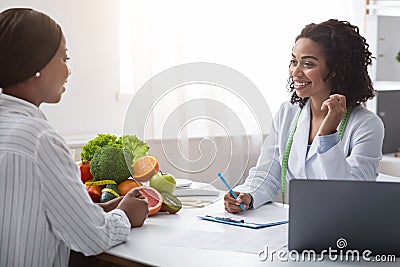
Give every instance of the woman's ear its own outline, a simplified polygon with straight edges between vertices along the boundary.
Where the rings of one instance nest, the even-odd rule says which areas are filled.
[[[334,70],[332,73],[332,78],[335,78],[336,76],[336,72]]]

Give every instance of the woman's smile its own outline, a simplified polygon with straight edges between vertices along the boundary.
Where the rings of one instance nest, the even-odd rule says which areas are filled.
[[[307,87],[313,83],[309,81],[305,81],[297,80],[295,78],[294,82],[294,86],[295,90],[301,90]]]

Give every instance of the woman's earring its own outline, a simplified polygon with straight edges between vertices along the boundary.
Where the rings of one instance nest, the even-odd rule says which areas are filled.
[[[36,72],[34,76],[35,78],[39,78],[41,75],[41,73],[40,72]]]

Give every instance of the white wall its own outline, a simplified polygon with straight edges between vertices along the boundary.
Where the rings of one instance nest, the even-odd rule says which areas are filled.
[[[67,85],[67,90],[59,104],[53,105],[43,105],[42,108],[52,125],[68,140],[91,138],[98,133],[113,133],[118,135],[122,133],[123,121],[128,101],[117,101],[119,79],[118,0],[0,0],[0,10],[14,6],[29,6],[49,14],[61,25],[65,33],[69,50],[72,74]],[[292,0],[285,1],[233,1],[237,11],[239,5],[243,5],[243,14],[234,19],[243,20],[244,25],[251,25],[251,30],[247,27],[231,29],[222,33],[233,47],[236,38],[248,38],[247,45],[235,48],[215,50],[210,54],[205,51],[189,60],[196,61],[211,61],[235,68],[251,79],[258,87],[266,98],[272,113],[275,113],[281,102],[289,99],[286,90],[287,68],[294,39],[304,25],[313,22],[318,22],[331,18],[344,19],[363,27],[364,21],[363,16],[364,0]],[[229,5],[213,5],[213,1],[206,1],[210,9],[217,8],[213,13],[219,15],[225,28],[238,23],[224,21],[224,13],[230,10]],[[257,51],[257,57],[246,57],[248,51]],[[154,10],[159,6],[155,1]],[[265,17],[270,23],[265,25]],[[273,99],[269,96],[275,91]],[[210,43],[205,42],[205,49]],[[196,5],[202,2],[197,0]]]

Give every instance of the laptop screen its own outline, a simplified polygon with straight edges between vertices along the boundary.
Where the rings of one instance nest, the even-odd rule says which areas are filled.
[[[400,183],[392,182],[349,181],[345,180],[311,180],[297,179],[290,182],[289,204],[289,250],[301,251],[306,250],[313,250],[317,253],[325,252],[329,249],[338,251],[357,250],[361,253],[367,249],[373,254],[392,254],[400,256]]]

